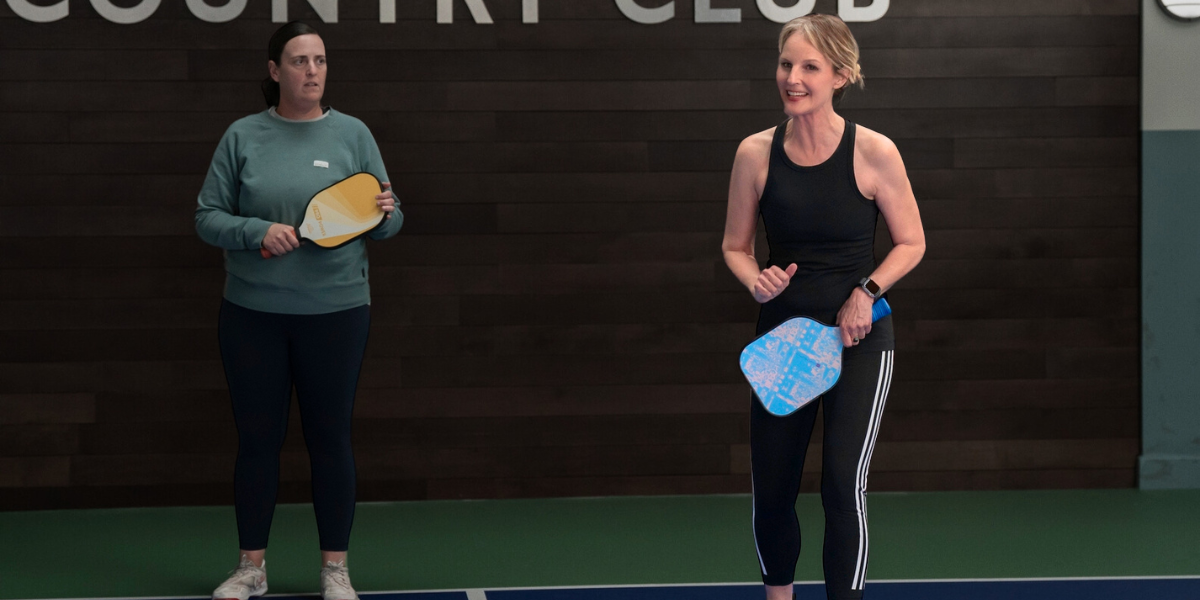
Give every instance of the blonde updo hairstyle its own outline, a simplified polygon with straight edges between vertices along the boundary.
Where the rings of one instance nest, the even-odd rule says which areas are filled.
[[[857,84],[861,89],[864,85],[864,79],[859,61],[859,50],[858,45],[849,28],[838,16],[819,14],[812,14],[793,19],[784,25],[779,38],[779,49],[781,53],[785,43],[793,34],[800,34],[832,63],[833,67],[848,79],[848,84],[834,91],[834,101],[839,100],[850,85]]]

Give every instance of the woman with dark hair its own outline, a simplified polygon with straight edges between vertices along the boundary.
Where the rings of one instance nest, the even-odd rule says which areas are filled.
[[[356,173],[369,171],[381,181],[389,181],[377,146],[367,127],[359,120],[321,105],[327,71],[325,46],[314,28],[294,21],[278,29],[269,41],[268,77],[263,84],[268,110],[235,121],[220,141],[198,199],[196,230],[205,242],[223,248],[227,275],[218,326],[219,343],[239,439],[234,478],[235,504],[240,547],[239,564],[231,576],[214,591],[213,598],[243,600],[266,593],[265,552],[278,489],[280,452],[286,433],[291,394],[294,385],[311,462],[313,501],[320,539],[322,597],[328,600],[352,600],[357,597],[348,577],[346,558],[355,505],[356,475],[350,436],[353,404],[370,322],[367,251],[362,238],[332,251],[300,244],[291,225],[300,221],[308,200],[317,192]],[[379,241],[397,234],[404,219],[387,184],[376,200],[388,218],[368,236]],[[274,258],[266,260],[259,253],[265,248]]]
[[[872,324],[872,303],[918,264],[926,247],[919,211],[898,149],[887,137],[845,120],[834,111],[834,103],[850,85],[861,82],[858,47],[848,27],[837,16],[811,15],[787,22],[780,35],[776,80],[786,119],[782,124],[746,138],[738,148],[732,172],[723,250],[727,266],[762,306],[757,328],[760,335],[793,316],[806,316],[838,325],[845,348],[841,378],[823,397],[782,418],[770,413],[756,400],[751,401],[750,431],[754,540],[768,600],[793,599],[792,582],[801,544],[795,506],[807,450],[819,405],[824,405],[821,495],[826,522],[823,559],[827,598],[843,600],[863,597],[868,553],[865,496],[868,468],[891,380],[894,343],[891,316]],[[895,245],[878,266],[872,250],[878,216],[882,215]],[[762,215],[771,254],[762,270],[754,255],[756,221]]]

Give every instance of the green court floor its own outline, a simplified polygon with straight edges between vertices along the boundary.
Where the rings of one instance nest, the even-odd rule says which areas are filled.
[[[751,533],[749,496],[704,496],[376,503],[359,505],[351,548],[351,572],[359,591],[724,582],[754,582],[759,578]],[[1087,490],[1083,491],[878,493],[869,496],[871,554],[870,579],[924,579],[1200,575],[1200,491]],[[0,513],[0,599],[208,595],[236,560],[236,531],[231,507],[173,508],[18,512]],[[283,505],[277,510],[268,557],[272,593],[312,593],[316,588],[318,558],[315,524],[309,505]],[[804,494],[797,503],[805,539],[796,580],[820,580],[821,509],[818,496]]]

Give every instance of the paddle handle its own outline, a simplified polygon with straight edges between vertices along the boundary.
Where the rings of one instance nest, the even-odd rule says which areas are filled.
[[[892,310],[890,306],[884,298],[879,298],[874,304],[872,310],[872,322],[875,322],[886,316],[892,314]]]
[[[260,247],[260,254],[263,259],[270,259],[274,257],[274,256],[269,250],[264,247]],[[295,229],[293,226],[292,230],[294,235]]]

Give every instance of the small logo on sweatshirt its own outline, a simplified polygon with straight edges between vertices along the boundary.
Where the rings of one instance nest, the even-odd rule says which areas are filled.
[[[314,160],[313,166],[316,167],[324,168],[328,169],[330,164],[326,161],[318,160]]]

